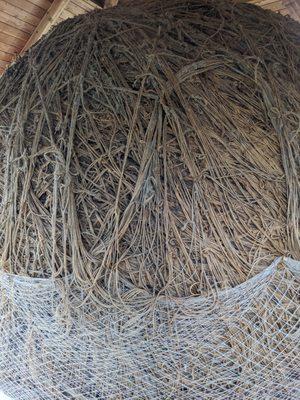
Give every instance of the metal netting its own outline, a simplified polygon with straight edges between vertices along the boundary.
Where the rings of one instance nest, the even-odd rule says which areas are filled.
[[[0,357],[0,388],[16,400],[55,399],[226,399],[270,399],[291,400],[299,397],[299,283],[300,263],[289,259],[278,259],[262,273],[235,288],[220,292],[217,297],[200,297],[186,300],[168,301],[137,296],[126,308],[111,307],[104,311],[98,311],[90,304],[84,304],[82,295],[77,288],[73,294],[69,292],[67,297],[73,299],[66,303],[66,294],[63,283],[51,280],[34,279],[2,274],[0,280],[1,300]]]

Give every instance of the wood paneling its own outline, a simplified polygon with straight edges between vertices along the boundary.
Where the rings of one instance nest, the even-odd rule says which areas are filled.
[[[22,49],[26,43],[26,40],[18,38],[12,36],[2,32],[0,28],[0,42],[4,43],[11,46],[15,47],[19,49]]]
[[[13,45],[13,46],[8,44],[1,41],[1,38],[0,40],[0,50],[10,55],[13,55],[17,54],[22,50],[22,46],[16,47],[18,46]]]
[[[1,50],[0,48],[0,60],[4,62],[9,63],[13,57],[14,55]]]
[[[72,13],[66,9],[62,11],[60,15],[60,18],[61,16],[64,20],[67,19],[72,18],[76,15]]]
[[[87,3],[86,1],[82,0],[71,0],[66,9],[67,10],[70,12],[75,15],[79,15],[93,10],[97,8],[97,9],[101,8],[95,4],[91,3]]]
[[[2,61],[0,58],[0,68],[4,69],[11,63],[3,61]]]
[[[0,22],[2,22],[10,26],[18,29],[23,32],[31,34],[33,31],[35,26],[32,24],[30,24],[21,20],[17,18],[0,10]]]
[[[56,24],[57,24],[69,18],[91,11],[95,9],[99,9],[100,7],[94,4],[86,2],[86,0],[70,0],[68,4],[65,8],[61,13],[59,18],[57,19]]]
[[[76,4],[71,1],[70,2],[66,8],[66,10],[70,12],[74,15],[77,15],[88,12],[87,11],[87,10]]]
[[[42,35],[46,33],[50,29],[52,25],[54,25],[68,4],[70,0],[54,0],[49,8],[46,12],[41,20],[40,20],[38,25],[32,34],[22,51],[22,53],[39,40]]]
[[[280,12],[287,9],[286,8],[286,7],[283,0],[249,0],[249,2],[253,4],[258,5],[263,8],[272,10],[272,11],[276,12]]]
[[[28,0],[32,3],[36,5],[45,10],[48,10],[50,6],[53,1],[54,0]]]
[[[73,4],[78,6],[86,10],[86,11],[90,11],[94,9],[95,8],[95,4],[92,4],[87,2],[83,0],[72,0],[72,2]]]
[[[6,0],[7,3],[28,14],[30,14],[36,17],[37,17],[39,21],[43,16],[45,12],[45,10],[41,7],[40,6],[35,4],[29,0],[22,0],[20,3],[20,0]]]
[[[13,17],[19,20],[35,26],[39,25],[40,19],[41,18],[34,16],[36,15],[31,14],[25,10],[15,6],[7,2],[8,1],[1,0],[0,5],[0,13],[4,13]],[[22,4],[21,2],[20,5]]]
[[[9,36],[13,37],[17,39],[22,39],[26,41],[29,39],[30,35],[30,34],[23,31],[17,28],[6,23],[0,21],[0,32],[1,32],[6,35]],[[1,20],[1,16],[0,14],[0,18]]]
[[[300,22],[300,0],[283,0],[283,2],[286,8],[288,9],[289,13],[290,16],[299,22]]]

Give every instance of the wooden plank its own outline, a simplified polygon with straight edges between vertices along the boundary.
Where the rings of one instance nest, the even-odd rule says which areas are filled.
[[[21,21],[25,22],[34,26],[38,25],[40,21],[40,18],[36,17],[33,15],[28,13],[20,8],[17,7],[7,2],[8,1],[1,0],[0,5],[0,12],[5,13]]]
[[[13,55],[17,54],[21,51],[22,47],[17,48],[19,47],[9,45],[0,41],[0,50],[8,54]]]
[[[52,3],[52,0],[27,0],[30,1],[32,3],[45,10],[48,10],[50,7]]]
[[[280,3],[281,6],[282,4],[282,0],[273,0],[269,1],[264,1],[258,5],[264,8],[275,6],[273,5],[276,4]]]
[[[65,20],[71,18],[75,18],[73,17],[77,15],[75,15],[69,11],[68,10],[67,8],[62,11],[60,16]]]
[[[8,25],[18,29],[24,32],[31,34],[34,30],[35,29],[34,25],[29,24],[26,22],[20,20],[4,12],[0,12],[0,22],[4,23]]]
[[[250,0],[249,2],[253,3],[260,6],[266,5],[269,4],[274,3],[278,0]]]
[[[95,7],[87,3],[83,0],[71,0],[71,3],[76,5],[77,6],[82,8],[87,11],[91,11],[91,10],[95,9]]]
[[[46,33],[51,27],[51,26],[55,24],[61,13],[65,8],[68,4],[70,0],[54,0],[51,6],[45,14],[39,24],[36,28],[24,47],[21,53],[23,53],[30,47],[40,39],[42,35]]]
[[[86,10],[76,5],[70,1],[70,2],[66,8],[65,10],[71,13],[75,16],[85,13],[86,13]]]
[[[277,1],[276,1],[272,3],[266,5],[262,5],[262,8],[267,9],[274,11],[277,11],[283,8],[284,8],[284,7],[281,0]]]
[[[10,63],[13,57],[13,55],[11,54],[9,54],[1,50],[0,51],[0,60],[4,62]]]
[[[7,24],[3,22],[0,22],[0,32],[4,33],[13,37],[21,40],[25,40],[25,43],[29,38],[30,36],[31,35],[13,26]]]
[[[45,12],[46,11],[42,8],[38,6],[27,0],[21,0],[23,1],[17,0],[6,0],[6,2],[20,9],[25,11],[25,12],[37,17],[37,18],[41,19],[43,16]]]
[[[275,12],[280,12],[280,14],[284,15],[288,15],[289,13],[285,4],[284,0],[258,0],[249,0],[253,3],[265,9],[267,9],[271,10]]]
[[[13,46],[20,49],[20,48],[22,49],[26,43],[26,39],[22,39],[14,37],[10,35],[5,31],[5,33],[4,33],[0,31],[0,42],[1,42],[8,45]]]
[[[9,64],[9,62],[4,61],[0,59],[0,67],[2,68],[6,68]]]

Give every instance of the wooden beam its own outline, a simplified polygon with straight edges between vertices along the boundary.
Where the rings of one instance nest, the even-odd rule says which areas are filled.
[[[22,50],[20,54],[22,54],[29,48],[39,40],[44,34],[48,32],[51,27],[55,24],[63,10],[66,8],[70,0],[54,0],[37,27],[36,28]]]

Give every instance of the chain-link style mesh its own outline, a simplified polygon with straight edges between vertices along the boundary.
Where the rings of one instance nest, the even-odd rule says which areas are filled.
[[[154,300],[136,297],[133,304],[127,306],[127,312],[115,306],[104,311],[98,311],[83,301],[83,294],[76,292],[65,295],[63,282],[19,277],[5,274],[1,275],[0,284],[2,299],[1,306],[0,349],[0,388],[17,400],[56,399],[211,399],[296,399],[299,395],[299,332],[298,281],[300,263],[287,259],[278,259],[262,273],[235,288],[221,292],[216,298],[205,297],[176,301]]]

